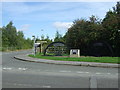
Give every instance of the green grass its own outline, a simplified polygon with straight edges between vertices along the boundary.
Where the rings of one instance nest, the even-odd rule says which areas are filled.
[[[91,56],[83,57],[78,57],[80,58],[76,57],[62,57],[48,56],[43,56],[40,54],[36,54],[35,56],[33,55],[27,55],[34,58],[46,59],[53,60],[66,61],[76,61],[89,62],[93,62],[106,63],[115,63],[120,64],[120,63],[119,59],[118,61],[119,57],[89,57]]]

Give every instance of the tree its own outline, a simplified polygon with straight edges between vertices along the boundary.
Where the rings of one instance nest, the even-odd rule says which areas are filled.
[[[51,43],[52,43],[52,39],[51,41],[48,35],[47,35],[45,39],[46,42],[47,40],[47,45]]]
[[[17,34],[17,48],[19,49],[23,49],[24,47],[25,42],[24,35],[22,31],[18,31]]]
[[[67,33],[66,34],[66,43],[69,48],[74,48],[81,49],[81,52],[84,52],[85,44],[86,41],[87,43],[87,35],[86,31],[88,24],[87,26],[88,22],[85,21],[87,20],[82,19],[80,20],[78,19],[73,22],[75,24],[71,25],[73,26],[69,28]]]
[[[11,44],[10,43],[8,36],[8,30],[7,32],[6,27],[2,27],[2,47],[7,47]]]
[[[8,39],[10,43],[9,47],[10,46],[13,47],[17,45],[17,31],[15,26],[14,28],[12,21],[10,21],[8,25],[6,27],[8,38]]]
[[[2,43],[2,28],[0,26],[0,49],[1,51]]]
[[[30,40],[27,39],[27,41],[24,37],[24,33],[22,31],[18,31],[18,33],[15,26],[14,27],[12,21],[10,21],[7,25],[2,27],[0,31],[2,31],[2,44],[3,50],[8,47],[9,47],[13,50],[14,49],[26,49],[31,48],[32,44],[31,46],[32,40],[28,39]]]
[[[117,2],[116,6],[112,8],[114,9],[112,10],[114,11],[110,10],[106,13],[105,19],[104,17],[102,24],[105,29],[105,32],[104,33],[106,34],[106,38],[105,39],[107,40],[114,50],[114,51],[117,56],[120,50],[119,45],[120,47],[120,33],[117,31],[120,30],[120,2]]]
[[[44,41],[45,37],[42,33],[41,38],[42,41],[43,39]]]
[[[61,41],[63,41],[63,37],[62,36],[59,32],[60,31],[56,31],[55,38],[54,37],[54,42]]]
[[[68,47],[72,48],[76,48],[81,50],[81,54],[86,54],[87,52],[87,47],[90,42],[93,41],[101,39],[100,34],[100,33],[103,29],[103,28],[99,19],[92,15],[90,18],[90,20],[80,19],[75,20],[73,23],[72,27],[69,28],[67,33],[66,34],[66,43]]]

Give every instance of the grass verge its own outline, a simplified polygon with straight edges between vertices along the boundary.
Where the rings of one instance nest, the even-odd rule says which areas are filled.
[[[104,63],[111,63],[120,64],[119,58],[120,58],[120,57],[90,57],[91,56],[83,57],[78,57],[80,58],[76,57],[63,57],[49,56],[43,56],[39,54],[34,55],[36,56],[32,55],[27,55],[34,58],[46,59],[53,60],[66,61],[76,61],[87,62],[91,62]]]

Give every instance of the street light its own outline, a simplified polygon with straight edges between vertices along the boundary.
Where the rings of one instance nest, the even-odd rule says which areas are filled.
[[[117,31],[120,32],[120,30]]]
[[[34,41],[33,46],[33,53],[35,57],[35,45],[34,47],[35,43],[35,36],[34,35],[32,36]]]

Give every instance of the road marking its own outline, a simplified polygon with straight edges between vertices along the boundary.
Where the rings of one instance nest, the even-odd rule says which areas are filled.
[[[91,72],[83,72],[77,71],[77,73],[86,73],[86,74]]]
[[[112,73],[106,73],[110,75]]]
[[[86,72],[84,73],[88,73],[90,72]]]
[[[23,68],[19,68],[17,69],[21,69]]]
[[[68,71],[63,70],[61,71],[58,72],[70,72],[72,71]]]
[[[17,68],[20,70],[27,70],[27,68]]]
[[[76,72],[79,73],[85,73],[83,72]]]
[[[101,73],[94,73],[97,74],[103,74]]]
[[[12,70],[12,68],[1,68],[4,70]]]
[[[51,86],[41,86],[44,88],[51,88]]]
[[[43,71],[48,72],[50,70],[45,70]]]
[[[14,68],[7,67],[3,67],[2,70],[12,70]],[[24,71],[28,69],[29,68],[18,68],[18,70],[23,70]]]
[[[51,86],[44,85],[42,86],[38,85],[26,84],[14,83],[4,83],[10,85],[20,86],[23,87],[21,86],[29,87],[33,87],[46,88],[51,88]]]

